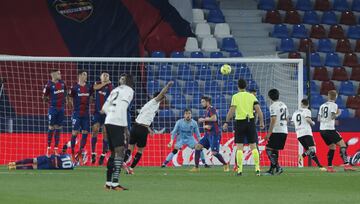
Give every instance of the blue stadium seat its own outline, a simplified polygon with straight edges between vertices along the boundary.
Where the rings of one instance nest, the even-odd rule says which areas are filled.
[[[257,90],[255,91],[259,92],[259,88],[257,84],[254,80],[250,79],[248,80],[247,81],[247,90],[250,90],[248,91],[253,90]]]
[[[243,57],[242,53],[239,51],[232,51],[234,52],[229,52],[229,57]]]
[[[349,109],[345,108],[340,108],[339,106],[341,113],[338,118],[341,119],[343,119],[350,118],[350,114]]]
[[[222,41],[221,49],[222,51],[233,52],[238,51],[238,46],[234,38],[230,38],[226,37],[228,38],[223,38]]]
[[[310,92],[313,96],[313,94],[318,95],[320,92],[318,85],[314,82],[316,81],[311,80],[310,83]]]
[[[349,26],[348,30],[347,31],[347,37],[351,39],[360,39],[360,26],[358,25],[354,26]]]
[[[337,53],[327,53],[326,55],[325,62],[325,66],[336,67],[341,66],[340,59]]]
[[[185,58],[185,56],[183,52],[175,51],[171,53],[170,57],[173,58]]]
[[[313,25],[321,23],[320,22],[318,14],[314,11],[305,11],[303,19],[303,23],[305,24],[309,24]]]
[[[320,57],[319,53],[313,52],[315,53],[311,53],[310,56],[310,63],[312,67],[319,67],[323,66],[323,64]]]
[[[214,10],[210,10],[208,15],[207,18],[207,22],[212,23],[225,23],[225,18],[221,10],[219,9],[212,9]]]
[[[347,2],[347,0],[334,0],[333,5],[333,10],[338,11],[349,11],[349,6]]]
[[[275,24],[273,28],[273,30],[271,34],[272,37],[281,38],[285,38],[289,37],[288,32],[287,26],[284,24]]]
[[[353,0],[352,5],[352,11],[355,11],[360,12],[360,0]]]
[[[267,104],[265,99],[263,95],[258,95],[257,98],[259,103],[261,107],[267,107]]]
[[[193,58],[204,58],[204,54],[202,52],[194,51],[196,52],[191,52],[190,57]]]
[[[341,96],[342,95],[339,95],[336,100],[335,102],[338,106],[338,108],[342,109],[346,108],[346,106]]]
[[[221,88],[216,80],[212,80],[210,81],[205,81],[204,89],[204,93],[207,95],[210,95],[221,93]]]
[[[147,92],[149,95],[153,95],[156,92],[160,91],[161,88],[160,85],[159,81],[156,80],[152,81],[148,80],[147,83]]]
[[[263,10],[275,10],[276,8],[275,1],[273,0],[260,0],[258,4],[258,9]]]
[[[238,92],[237,83],[237,81],[229,80],[227,81],[225,81],[224,88],[223,87],[223,92],[227,94],[231,94],[231,95],[237,92]]]
[[[214,107],[219,109],[219,108],[223,107],[223,108],[231,106],[229,105],[231,104],[227,104],[227,102],[225,96],[220,94],[218,94],[212,97],[212,103],[214,106]]]
[[[184,96],[180,94],[174,94],[176,95],[171,95],[171,105],[172,107],[177,109],[184,110],[186,107],[187,109],[187,102],[185,96]]]
[[[211,52],[210,54],[210,58],[223,58],[224,56],[222,52]]]
[[[152,65],[146,65],[145,69],[147,70],[147,80],[149,81],[154,80],[158,77],[158,73],[154,66]]]
[[[280,40],[282,41],[281,42],[279,47],[277,47],[277,50],[280,51],[287,52],[291,52],[295,51],[295,47],[294,42],[292,38],[284,38]]]
[[[297,25],[293,25],[293,27],[291,37],[298,38],[308,38],[308,32],[304,25],[303,24],[299,24]]]
[[[223,119],[223,121],[227,119],[226,118],[228,110],[229,109],[225,109],[221,107],[215,106],[215,108],[220,108],[218,110],[218,114],[222,121]]]
[[[325,101],[321,95],[319,94],[314,94],[313,96],[312,94],[311,101],[311,108],[319,109],[319,108]]]
[[[163,64],[159,64],[158,68],[158,72],[162,74],[159,74],[159,78],[162,80],[171,80],[173,77],[172,73],[172,69],[171,65]]]
[[[307,11],[313,10],[313,8],[312,4],[310,0],[297,0],[296,5],[296,10]]]
[[[180,64],[179,66],[178,64],[178,68],[177,75],[178,79],[185,80],[190,81],[188,80],[193,80],[194,78],[194,76],[190,67],[188,66],[190,65],[184,64]]]
[[[334,25],[338,24],[337,16],[336,15],[334,11],[325,11],[322,16],[321,23],[324,24],[330,25]]]
[[[160,51],[154,51],[153,53],[152,51],[151,57],[154,58],[165,58],[166,56],[164,52]]]
[[[244,67],[242,66],[240,67],[236,67],[235,69],[235,73],[234,71],[235,78],[251,79],[252,79],[252,75],[250,69],[248,67],[244,66]]]
[[[212,78],[212,71],[209,66],[205,65],[199,65],[201,66],[197,66],[197,73],[196,77],[201,80],[211,80]]]
[[[173,86],[169,89],[168,93],[174,95],[183,93],[182,92],[182,88],[177,80],[175,80]]]
[[[326,53],[333,52],[335,51],[333,46],[331,40],[327,38],[323,39],[320,39],[318,42],[318,47],[317,51],[320,52],[324,52]]]
[[[185,87],[183,92],[186,94],[188,94],[193,95],[193,94],[201,92],[198,81],[194,80],[192,81],[186,81],[185,83]]]
[[[216,0],[202,0],[202,8],[205,9],[210,9],[208,10],[213,9],[219,9],[219,8],[218,4]]]
[[[355,89],[353,83],[350,81],[342,81],[340,85],[339,92],[339,94],[349,96],[351,96],[355,95]]]
[[[191,104],[188,104],[192,107],[197,108],[201,108],[201,100],[202,94],[194,94],[191,101]],[[201,116],[204,114],[199,115]]]

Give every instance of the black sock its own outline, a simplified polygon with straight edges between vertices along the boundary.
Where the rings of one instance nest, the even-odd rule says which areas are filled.
[[[91,149],[92,153],[95,153],[96,151],[97,137],[92,137],[91,140]]]
[[[266,149],[266,153],[268,157],[271,164],[270,167],[270,172],[274,167],[275,169],[276,162],[274,158],[273,157],[272,150],[268,149]]]
[[[106,180],[107,182],[111,182],[112,180],[112,175],[114,171],[114,158],[110,157],[107,164]]]
[[[27,159],[25,159],[18,161],[14,164],[19,165],[33,164],[33,159],[31,158]]]
[[[334,155],[335,150],[329,149],[327,156],[328,162],[328,166],[332,166],[332,163]]]
[[[275,161],[275,165],[276,169],[279,169],[280,167],[278,160],[279,158],[279,152],[280,151],[276,150],[271,151],[274,153],[272,153]]]
[[[103,148],[102,153],[105,154],[108,152],[108,147],[109,149],[108,145],[108,141],[103,139]]]
[[[318,167],[322,167],[322,166],[319,161],[315,153],[316,152],[311,152],[310,155],[309,155],[312,160],[316,163]]]
[[[127,162],[131,155],[131,151],[132,150],[128,149],[125,151],[124,162]]]
[[[55,129],[54,137],[55,139],[55,146],[53,147],[58,147],[60,140],[60,131],[62,130],[58,129]]]
[[[195,161],[195,167],[198,168],[199,167],[199,163],[200,155],[202,150],[195,150],[195,159],[194,157]]]
[[[142,155],[142,153],[137,152],[131,165],[131,168],[137,167],[136,166],[140,160]]]
[[[114,170],[113,174],[112,183],[118,183],[119,181],[119,176],[121,171],[121,167],[123,163],[124,159],[123,157],[115,157],[114,162]]]
[[[344,164],[348,164],[349,162],[348,161],[347,152],[346,148],[347,149],[346,147],[341,147],[340,150],[340,154],[342,159],[344,163]]]

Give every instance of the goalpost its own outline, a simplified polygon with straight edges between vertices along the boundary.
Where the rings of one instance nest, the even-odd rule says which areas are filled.
[[[88,72],[88,83],[93,83],[100,80],[99,77],[102,71],[107,71],[114,86],[118,85],[118,79],[123,72],[133,75],[135,82],[135,95],[132,107],[130,110],[132,123],[135,118],[139,109],[148,101],[153,93],[160,90],[168,80],[174,80],[174,85],[167,94],[167,99],[161,106],[152,126],[156,133],[154,137],[149,137],[148,144],[142,160],[139,165],[148,166],[159,166],[171,149],[166,148],[170,138],[169,134],[177,120],[182,118],[184,109],[189,107],[192,111],[192,116],[196,120],[203,115],[204,111],[200,105],[200,99],[202,95],[211,96],[213,105],[218,111],[219,118],[224,121],[229,107],[232,95],[237,92],[237,79],[242,78],[248,82],[248,90],[255,90],[265,117],[265,130],[258,129],[259,139],[259,146],[261,153],[261,165],[269,165],[264,148],[265,143],[263,139],[269,124],[269,101],[267,97],[267,91],[272,88],[280,90],[280,100],[287,104],[291,115],[297,108],[303,96],[303,59],[235,58],[203,59],[187,58],[124,58],[44,57],[0,56],[0,88],[0,165],[26,157],[33,157],[45,154],[47,137],[48,122],[47,115],[48,103],[42,101],[41,97],[44,86],[50,78],[49,70],[59,69],[68,89],[77,81],[77,70],[84,70]],[[289,127],[289,134],[286,146],[279,159],[282,166],[298,166],[298,155],[301,150],[298,144],[293,128]],[[234,153],[232,126],[230,126],[230,132],[222,132],[221,151],[226,161],[234,162]],[[188,148],[183,148],[172,161],[174,166],[193,164],[193,151]],[[66,107],[66,114],[60,140],[60,147],[71,139],[71,109]],[[220,74],[220,67],[224,64],[229,64],[232,68],[232,73],[226,76]],[[244,158],[244,164],[252,164],[252,158],[249,151],[245,151]],[[101,133],[97,141],[96,152],[99,157],[102,148]],[[211,160],[210,151],[205,151],[207,161],[218,164],[216,159]],[[90,147],[91,132],[85,148],[88,156],[91,152]],[[91,104],[90,116],[93,112],[93,104]],[[203,132],[201,125],[199,130]]]

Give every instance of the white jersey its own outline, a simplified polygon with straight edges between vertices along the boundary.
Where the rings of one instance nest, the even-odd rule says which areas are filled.
[[[104,104],[102,108],[102,110],[106,113],[105,124],[110,124],[119,126],[126,127],[128,126],[127,115],[127,110],[129,105],[133,99],[134,91],[132,88],[126,85],[122,85],[112,90],[109,96]]]
[[[275,101],[270,107],[270,115],[272,116],[276,116],[276,122],[273,129],[273,133],[288,133],[287,122],[289,114],[288,108],[287,107],[284,103],[280,101]]]
[[[335,119],[332,119],[332,113],[336,114],[338,109],[338,105],[335,103],[331,101],[328,101],[320,106],[319,112],[320,122],[320,130],[335,130]]]
[[[299,110],[295,111],[291,119],[295,125],[295,129],[297,136],[297,138],[308,135],[312,136],[312,130],[310,125],[306,120],[306,118],[311,118],[311,112],[309,109],[305,109],[301,108]]]
[[[156,114],[159,109],[160,102],[159,102],[154,99],[156,98],[152,99],[148,102],[141,108],[140,112],[135,121],[136,121],[136,123],[145,125],[150,126],[154,119]]]

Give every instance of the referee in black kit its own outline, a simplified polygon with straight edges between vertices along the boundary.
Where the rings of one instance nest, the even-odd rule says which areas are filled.
[[[243,146],[245,137],[246,137],[250,147],[255,164],[255,171],[257,176],[260,176],[260,169],[259,152],[256,146],[256,137],[257,137],[255,121],[254,113],[254,109],[259,118],[260,128],[263,129],[264,125],[263,114],[257,99],[254,95],[246,91],[246,87],[247,85],[245,79],[238,79],[238,86],[239,92],[233,95],[232,98],[231,105],[226,118],[226,122],[224,123],[223,128],[226,131],[228,128],[228,124],[235,114],[235,121],[234,125],[235,133],[234,137],[237,148],[236,157],[236,161],[238,168],[237,175],[240,176],[242,175],[243,151]]]

